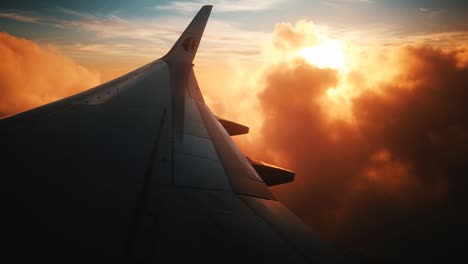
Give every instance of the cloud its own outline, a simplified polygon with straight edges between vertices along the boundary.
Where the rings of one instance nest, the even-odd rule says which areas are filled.
[[[454,47],[463,48],[465,47],[468,40],[468,31],[454,31],[452,32],[444,32],[429,34],[415,34],[394,39],[393,42],[387,42],[387,44],[400,45],[403,43],[420,45],[423,44],[429,44],[437,46],[442,48],[453,49]]]
[[[223,13],[232,12],[252,12],[272,9],[276,7],[285,0],[256,0],[258,1],[248,0],[233,1],[227,0],[213,0],[209,1],[205,0],[201,0],[193,2],[181,1],[177,1],[171,2],[165,5],[157,5],[155,9],[163,10],[167,10],[174,11],[182,13],[191,13],[196,11],[201,8],[202,5],[213,5],[217,12]]]
[[[292,61],[275,62],[267,65],[261,70],[262,79],[258,94],[258,102],[263,124],[253,145],[241,144],[248,155],[296,170],[296,182],[273,188],[275,194],[316,231],[339,247],[343,247],[373,259],[404,263],[456,260],[463,253],[454,234],[467,232],[466,224],[468,215],[464,201],[468,199],[466,191],[468,170],[468,111],[465,100],[468,96],[468,69],[466,49],[423,45],[384,46],[370,52],[367,46],[355,55],[363,61],[355,64],[347,74],[331,69],[320,69],[299,58]],[[301,46],[305,38],[314,39],[317,33],[313,29],[310,37],[296,25],[280,24],[275,29],[272,45],[281,52]],[[341,90],[343,85],[354,93],[340,95],[348,99],[351,118],[336,118],[328,113],[343,105],[333,103],[331,90]]]
[[[34,23],[39,21],[39,19],[35,17],[28,16],[15,13],[0,13],[0,18],[5,18],[14,20],[23,22],[27,22]]]
[[[59,45],[62,51],[72,56],[92,53],[96,54],[130,55],[152,58],[164,55],[178,38],[186,26],[189,20],[176,17],[164,17],[154,20],[127,19],[114,15],[98,15],[61,8],[60,11],[68,15],[70,19],[51,19],[37,15],[24,14],[16,12],[8,13],[0,13],[0,17],[23,22],[45,24],[76,31],[94,33],[97,39],[83,43],[69,43]],[[230,56],[237,55],[250,58],[255,57],[261,52],[261,48],[268,38],[267,33],[243,29],[237,24],[223,22],[212,18],[206,29],[202,44],[205,48],[199,52],[198,57],[205,57],[211,54]]]
[[[437,18],[440,14],[441,16],[442,11],[431,10],[426,8],[421,8],[423,7],[417,9],[421,15],[427,16],[430,20],[431,19]]]
[[[273,36],[273,44],[276,49],[286,51],[303,47],[307,45],[312,45],[317,43],[320,38],[317,26],[312,23],[305,21],[299,21],[293,26],[289,23],[282,23],[276,24]]]
[[[52,46],[42,47],[29,40],[18,38],[3,32],[0,32],[0,78],[0,117],[2,117],[26,110],[76,93],[99,84],[99,75],[88,70],[62,54]]]
[[[439,11],[433,11],[426,8],[419,8],[418,10],[421,12],[431,14],[435,15],[433,14],[438,14],[441,12]]]
[[[30,23],[41,24],[49,25],[57,27],[62,27],[59,22],[59,20],[52,19],[41,17],[24,14],[22,14],[14,12],[0,12],[0,18],[8,19],[17,21],[22,22]]]
[[[327,0],[329,1],[321,1],[322,4],[331,8],[336,8],[334,9],[342,8],[348,5],[360,4],[361,3],[368,4],[372,4],[375,2],[372,0],[331,0],[333,1]]]
[[[99,16],[88,13],[78,12],[66,9],[59,9],[64,13],[73,17],[70,19],[52,19],[38,15],[29,15],[15,12],[5,13],[0,13],[0,17],[17,21],[38,24],[47,24],[56,27],[82,30],[95,33],[102,38],[116,38],[123,37],[132,39],[157,41],[156,35],[169,36],[178,34],[178,31],[172,29],[167,27],[160,27],[155,23],[145,23],[134,21],[124,19],[114,15],[103,15]]]

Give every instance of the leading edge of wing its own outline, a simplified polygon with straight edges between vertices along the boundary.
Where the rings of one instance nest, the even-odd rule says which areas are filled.
[[[203,34],[204,30],[212,9],[212,5],[204,5],[200,10],[167,54],[163,57],[161,59],[171,64],[191,64],[193,61]]]

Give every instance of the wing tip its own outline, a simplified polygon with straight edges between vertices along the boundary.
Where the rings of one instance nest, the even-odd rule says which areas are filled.
[[[196,53],[203,34],[204,30],[212,9],[213,5],[203,5],[200,9],[195,16],[168,53],[164,57],[160,58],[170,63],[190,64],[192,63]]]

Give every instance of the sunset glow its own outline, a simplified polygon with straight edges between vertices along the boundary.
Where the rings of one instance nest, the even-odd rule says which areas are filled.
[[[343,43],[338,41],[326,40],[319,44],[314,46],[308,47],[303,48],[300,52],[300,54],[307,62],[320,68],[330,68],[340,70],[345,70],[345,59],[343,48]]]

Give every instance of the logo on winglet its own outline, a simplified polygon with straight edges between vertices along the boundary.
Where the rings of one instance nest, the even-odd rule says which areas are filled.
[[[191,52],[195,51],[198,45],[198,41],[195,40],[191,37],[187,37],[182,43],[182,45],[185,51],[190,52]]]

